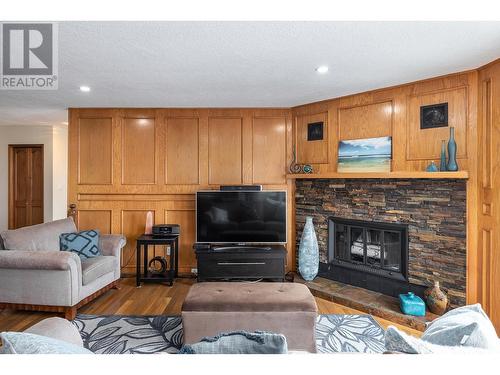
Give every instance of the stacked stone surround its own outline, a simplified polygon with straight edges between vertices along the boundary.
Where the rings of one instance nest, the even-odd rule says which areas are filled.
[[[439,281],[450,297],[452,307],[464,305],[466,292],[466,184],[465,180],[393,179],[297,179],[296,184],[295,203],[297,250],[306,216],[312,216],[317,234],[320,252],[320,262],[327,263],[328,221],[329,216],[370,221],[408,224],[409,238],[409,281],[416,285],[431,286],[435,280]]]

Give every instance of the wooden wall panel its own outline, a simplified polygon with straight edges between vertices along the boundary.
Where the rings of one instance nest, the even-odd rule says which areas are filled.
[[[328,163],[329,144],[328,139],[328,115],[327,111],[322,113],[298,116],[296,119],[296,143],[297,162],[303,164],[324,164]],[[323,140],[307,141],[308,127],[308,123],[323,122]]]
[[[252,141],[253,145],[252,150],[252,182],[256,184],[266,184],[264,183],[282,184],[286,183],[285,177],[286,171],[286,118],[254,118],[252,125]]]
[[[338,113],[339,140],[348,140],[364,138],[372,138],[392,135],[392,120],[393,108],[391,100],[385,102],[346,108],[339,108]]]
[[[80,118],[78,126],[78,184],[91,184],[95,185],[106,184],[112,184],[113,147],[112,138],[112,118]]]
[[[455,137],[457,144],[457,158],[467,158],[467,87],[461,87],[447,90],[413,96],[409,97],[408,124],[407,155],[407,160],[430,160],[438,158],[440,154],[442,140],[448,141],[450,132],[449,128],[453,126],[455,129]],[[441,103],[448,103],[448,127],[444,127],[428,129],[420,129],[420,106]]]
[[[165,145],[166,151],[166,183],[174,185],[177,184],[190,184],[195,185],[199,184],[199,122],[198,118],[168,118],[166,121],[166,140]]]
[[[195,210],[165,210],[165,223],[176,223],[180,225],[181,229],[181,234],[179,240],[179,271],[183,273],[190,273],[192,268],[196,268],[196,258],[193,247],[196,239],[195,228]]]
[[[148,210],[121,210],[121,233],[126,237],[127,243],[125,247],[122,251],[122,267],[128,267],[134,269],[136,260],[135,256],[136,252],[136,240],[140,235],[144,233],[146,218]],[[150,256],[154,256],[154,247],[149,248]],[[153,217],[155,216],[153,211]],[[155,222],[154,218],[152,222]]]
[[[98,229],[101,234],[110,234],[111,232],[112,225],[111,221],[112,217],[112,210],[79,210],[77,218],[77,225],[79,230],[83,230]]]
[[[122,162],[122,184],[155,184],[156,180],[156,159],[155,146],[156,140],[155,119],[147,118],[124,118],[122,121],[122,146],[121,150],[122,154],[121,158]]]
[[[209,184],[219,185],[226,184],[242,184],[242,118],[209,118],[208,126],[209,158]]]

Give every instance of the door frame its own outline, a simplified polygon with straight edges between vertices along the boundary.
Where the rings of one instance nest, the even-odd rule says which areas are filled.
[[[41,206],[42,210],[42,216],[44,216],[44,201],[45,197],[44,180],[45,169],[44,160],[44,144],[9,144],[8,147],[8,229],[14,229],[15,225],[14,209],[15,203],[14,191],[15,193],[14,184],[14,152],[16,148],[41,148],[42,152],[42,167],[43,169],[41,178],[42,192],[42,202]]]

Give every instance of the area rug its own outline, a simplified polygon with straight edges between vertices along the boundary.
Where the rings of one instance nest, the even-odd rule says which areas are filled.
[[[95,353],[104,354],[128,354],[177,353],[182,345],[183,338],[182,321],[179,316],[128,316],[110,315],[112,316],[78,314],[73,322],[79,330],[86,348]],[[382,353],[384,349],[384,331],[376,321],[369,315],[319,315],[317,319],[316,331],[317,347],[319,353],[359,352],[364,353]]]

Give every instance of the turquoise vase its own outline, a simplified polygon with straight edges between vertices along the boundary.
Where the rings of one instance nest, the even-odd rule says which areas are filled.
[[[458,169],[457,160],[456,162],[457,146],[455,141],[454,132],[454,127],[450,127],[450,138],[448,142],[448,157],[447,170],[450,171],[457,171]]]
[[[445,171],[447,170],[446,153],[446,141],[444,140],[442,140],[441,154],[440,157],[440,171]]]
[[[403,313],[407,315],[420,316],[425,316],[425,304],[423,300],[412,292],[408,292],[407,294],[400,294],[399,296],[400,308]]]
[[[312,217],[306,217],[306,222],[303,230],[299,247],[299,272],[303,279],[307,281],[311,281],[317,276],[319,265],[319,249],[316,235],[313,223]]]
[[[427,166],[426,171],[429,172],[437,172],[438,170],[437,166],[435,165],[434,161],[430,161],[432,162]]]

